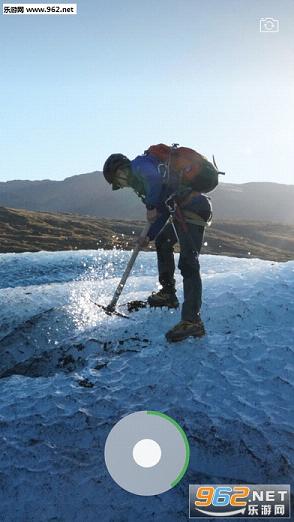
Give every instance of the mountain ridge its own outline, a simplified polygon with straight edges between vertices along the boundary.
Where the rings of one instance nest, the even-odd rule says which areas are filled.
[[[129,221],[83,216],[77,214],[41,212],[23,210],[0,207],[0,253],[9,253],[47,251],[78,250],[103,248],[108,249],[132,249],[145,223],[138,220]],[[205,238],[201,254],[211,254],[251,258],[256,257],[276,261],[288,261],[294,258],[294,226],[260,222],[221,221],[216,220],[211,227],[206,228]],[[154,249],[154,243],[150,243],[147,250]]]
[[[104,218],[119,219],[144,219],[145,209],[143,204],[133,191],[129,188],[122,191],[112,191],[105,181],[102,172],[94,171],[89,173],[72,175],[61,181],[55,180],[16,180],[0,182],[0,205],[5,207],[36,211],[51,212],[67,212]],[[247,182],[242,184],[222,183],[209,195],[212,202],[215,218],[220,219],[239,219],[280,223],[294,224],[294,207],[292,203],[294,199],[294,185],[289,185],[271,182]]]

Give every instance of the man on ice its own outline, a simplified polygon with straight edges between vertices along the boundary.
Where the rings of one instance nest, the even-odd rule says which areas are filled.
[[[202,285],[200,273],[199,256],[202,246],[205,227],[211,223],[212,211],[210,200],[202,193],[211,191],[217,186],[219,173],[216,167],[200,154],[193,150],[175,145],[171,147],[162,144],[151,147],[143,154],[130,161],[124,154],[113,154],[106,160],[103,170],[104,177],[114,190],[130,186],[145,204],[147,212],[147,221],[151,224],[144,247],[150,240],[155,240],[159,277],[159,281],[162,287],[158,292],[153,292],[148,298],[148,304],[152,307],[178,308],[179,304],[176,294],[174,274],[175,270],[173,247],[178,241],[180,246],[180,255],[178,267],[183,278],[183,286],[184,300],[181,312],[181,321],[165,334],[168,342],[176,342],[191,337],[202,337],[206,332],[200,316],[200,310],[202,302]]]

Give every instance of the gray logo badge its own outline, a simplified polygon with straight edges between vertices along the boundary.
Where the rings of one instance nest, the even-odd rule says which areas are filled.
[[[112,479],[121,487],[127,491],[137,495],[148,496],[160,494],[167,491],[176,485],[183,478],[189,463],[190,451],[188,441],[184,431],[176,421],[167,415],[157,411],[139,411],[126,416],[114,425],[107,438],[105,446],[105,462]]]

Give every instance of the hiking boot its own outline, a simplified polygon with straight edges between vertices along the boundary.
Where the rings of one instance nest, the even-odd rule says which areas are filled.
[[[176,308],[179,306],[179,302],[174,291],[169,291],[163,288],[157,292],[152,292],[152,295],[148,297],[147,301],[150,306],[153,307],[161,307],[166,306],[169,308]]]
[[[204,324],[199,316],[194,322],[182,320],[166,333],[166,337],[167,341],[172,342],[176,342],[181,341],[189,337],[195,337],[199,338],[205,335],[205,331]]]

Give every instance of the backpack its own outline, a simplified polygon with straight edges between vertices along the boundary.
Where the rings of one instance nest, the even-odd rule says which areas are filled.
[[[164,144],[151,145],[144,153],[153,156],[160,161],[159,172],[163,166],[164,178],[168,184],[171,177],[176,175],[178,184],[182,183],[199,192],[207,193],[213,190],[218,184],[218,175],[220,174],[217,168],[202,155],[194,150],[186,147],[179,147],[176,145],[168,146]]]

